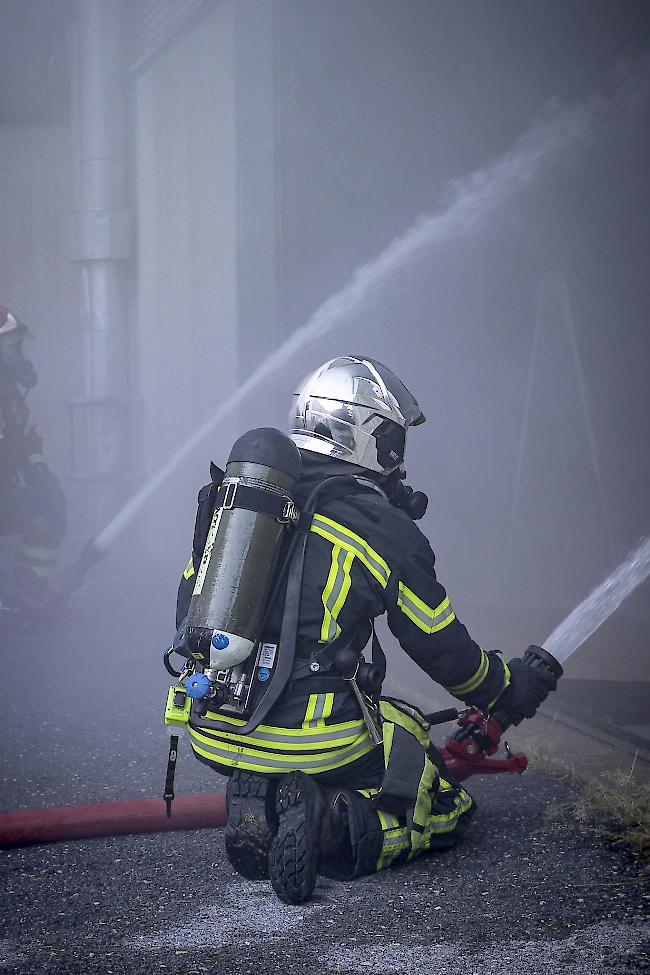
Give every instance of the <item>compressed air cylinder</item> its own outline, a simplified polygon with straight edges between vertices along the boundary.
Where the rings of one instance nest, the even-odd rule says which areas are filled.
[[[188,649],[203,666],[212,670],[226,670],[244,661],[262,635],[259,631],[287,519],[267,512],[240,506],[241,486],[264,494],[249,494],[245,503],[255,505],[270,495],[280,510],[291,500],[294,487],[301,473],[301,458],[297,447],[284,433],[272,428],[250,430],[236,441],[229,456],[222,488],[226,493],[212,518],[187,617],[186,640]]]

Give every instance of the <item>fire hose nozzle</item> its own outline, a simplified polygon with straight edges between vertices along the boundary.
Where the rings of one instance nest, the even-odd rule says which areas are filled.
[[[562,666],[553,655],[542,647],[535,645],[530,645],[526,650],[522,658],[524,663],[532,667],[543,667],[550,671],[557,680],[564,674]]]
[[[89,539],[85,544],[76,560],[61,572],[60,583],[62,589],[69,594],[81,586],[88,571],[104,559],[108,555],[107,550],[97,545],[95,539]]]

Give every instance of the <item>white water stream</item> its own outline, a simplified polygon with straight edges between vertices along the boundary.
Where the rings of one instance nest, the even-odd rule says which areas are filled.
[[[94,545],[100,550],[106,550],[134,519],[147,501],[197,447],[246,397],[304,346],[360,313],[368,301],[376,296],[397,275],[407,270],[420,258],[434,249],[471,233],[501,206],[530,185],[541,173],[608,131],[639,98],[646,82],[645,75],[625,81],[610,98],[594,97],[586,102],[558,110],[533,126],[502,158],[478,170],[468,177],[450,184],[446,202],[432,215],[420,218],[404,233],[394,238],[376,258],[357,269],[346,286],[331,296],[316,310],[308,321],[268,356],[202,426],[195,430],[172,457],[152,475],[97,537]]]
[[[613,572],[555,629],[543,645],[561,664],[592,635],[608,617],[612,615],[625,599],[629,595],[650,576],[650,537],[646,537],[639,544]]]

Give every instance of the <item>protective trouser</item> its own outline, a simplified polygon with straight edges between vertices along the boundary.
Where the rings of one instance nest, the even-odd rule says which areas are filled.
[[[419,712],[403,702],[383,698],[380,704],[383,721],[385,774],[380,788],[363,790],[341,789],[334,798],[334,804],[344,803],[347,807],[350,836],[351,862],[344,862],[338,857],[329,861],[324,848],[319,872],[340,879],[348,879],[375,872],[392,865],[411,860],[427,851],[452,845],[463,830],[475,806],[471,796],[458,785],[448,781],[442,760],[429,740],[428,729]]]

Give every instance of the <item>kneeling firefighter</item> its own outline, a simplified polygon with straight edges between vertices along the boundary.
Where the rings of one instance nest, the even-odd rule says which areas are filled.
[[[179,682],[170,692],[166,721],[188,724],[192,749],[199,760],[228,777],[226,851],[233,869],[249,879],[268,877],[282,901],[299,904],[311,897],[318,874],[347,880],[455,843],[473,814],[474,800],[452,777],[429,737],[429,725],[417,708],[380,694],[386,663],[372,621],[386,612],[389,627],[409,657],[454,696],[486,713],[497,709],[514,723],[531,716],[557,682],[552,671],[481,650],[458,619],[435,571],[433,550],[414,522],[426,510],[426,496],[403,485],[406,432],[425,419],[414,397],[388,368],[373,359],[345,356],[326,362],[300,385],[291,414],[289,437],[271,429],[252,430],[234,444],[225,473],[212,465],[212,482],[200,491],[192,554],[178,589],[176,638],[165,659],[174,651],[188,658]],[[365,645],[371,645],[371,661],[363,659]]]

